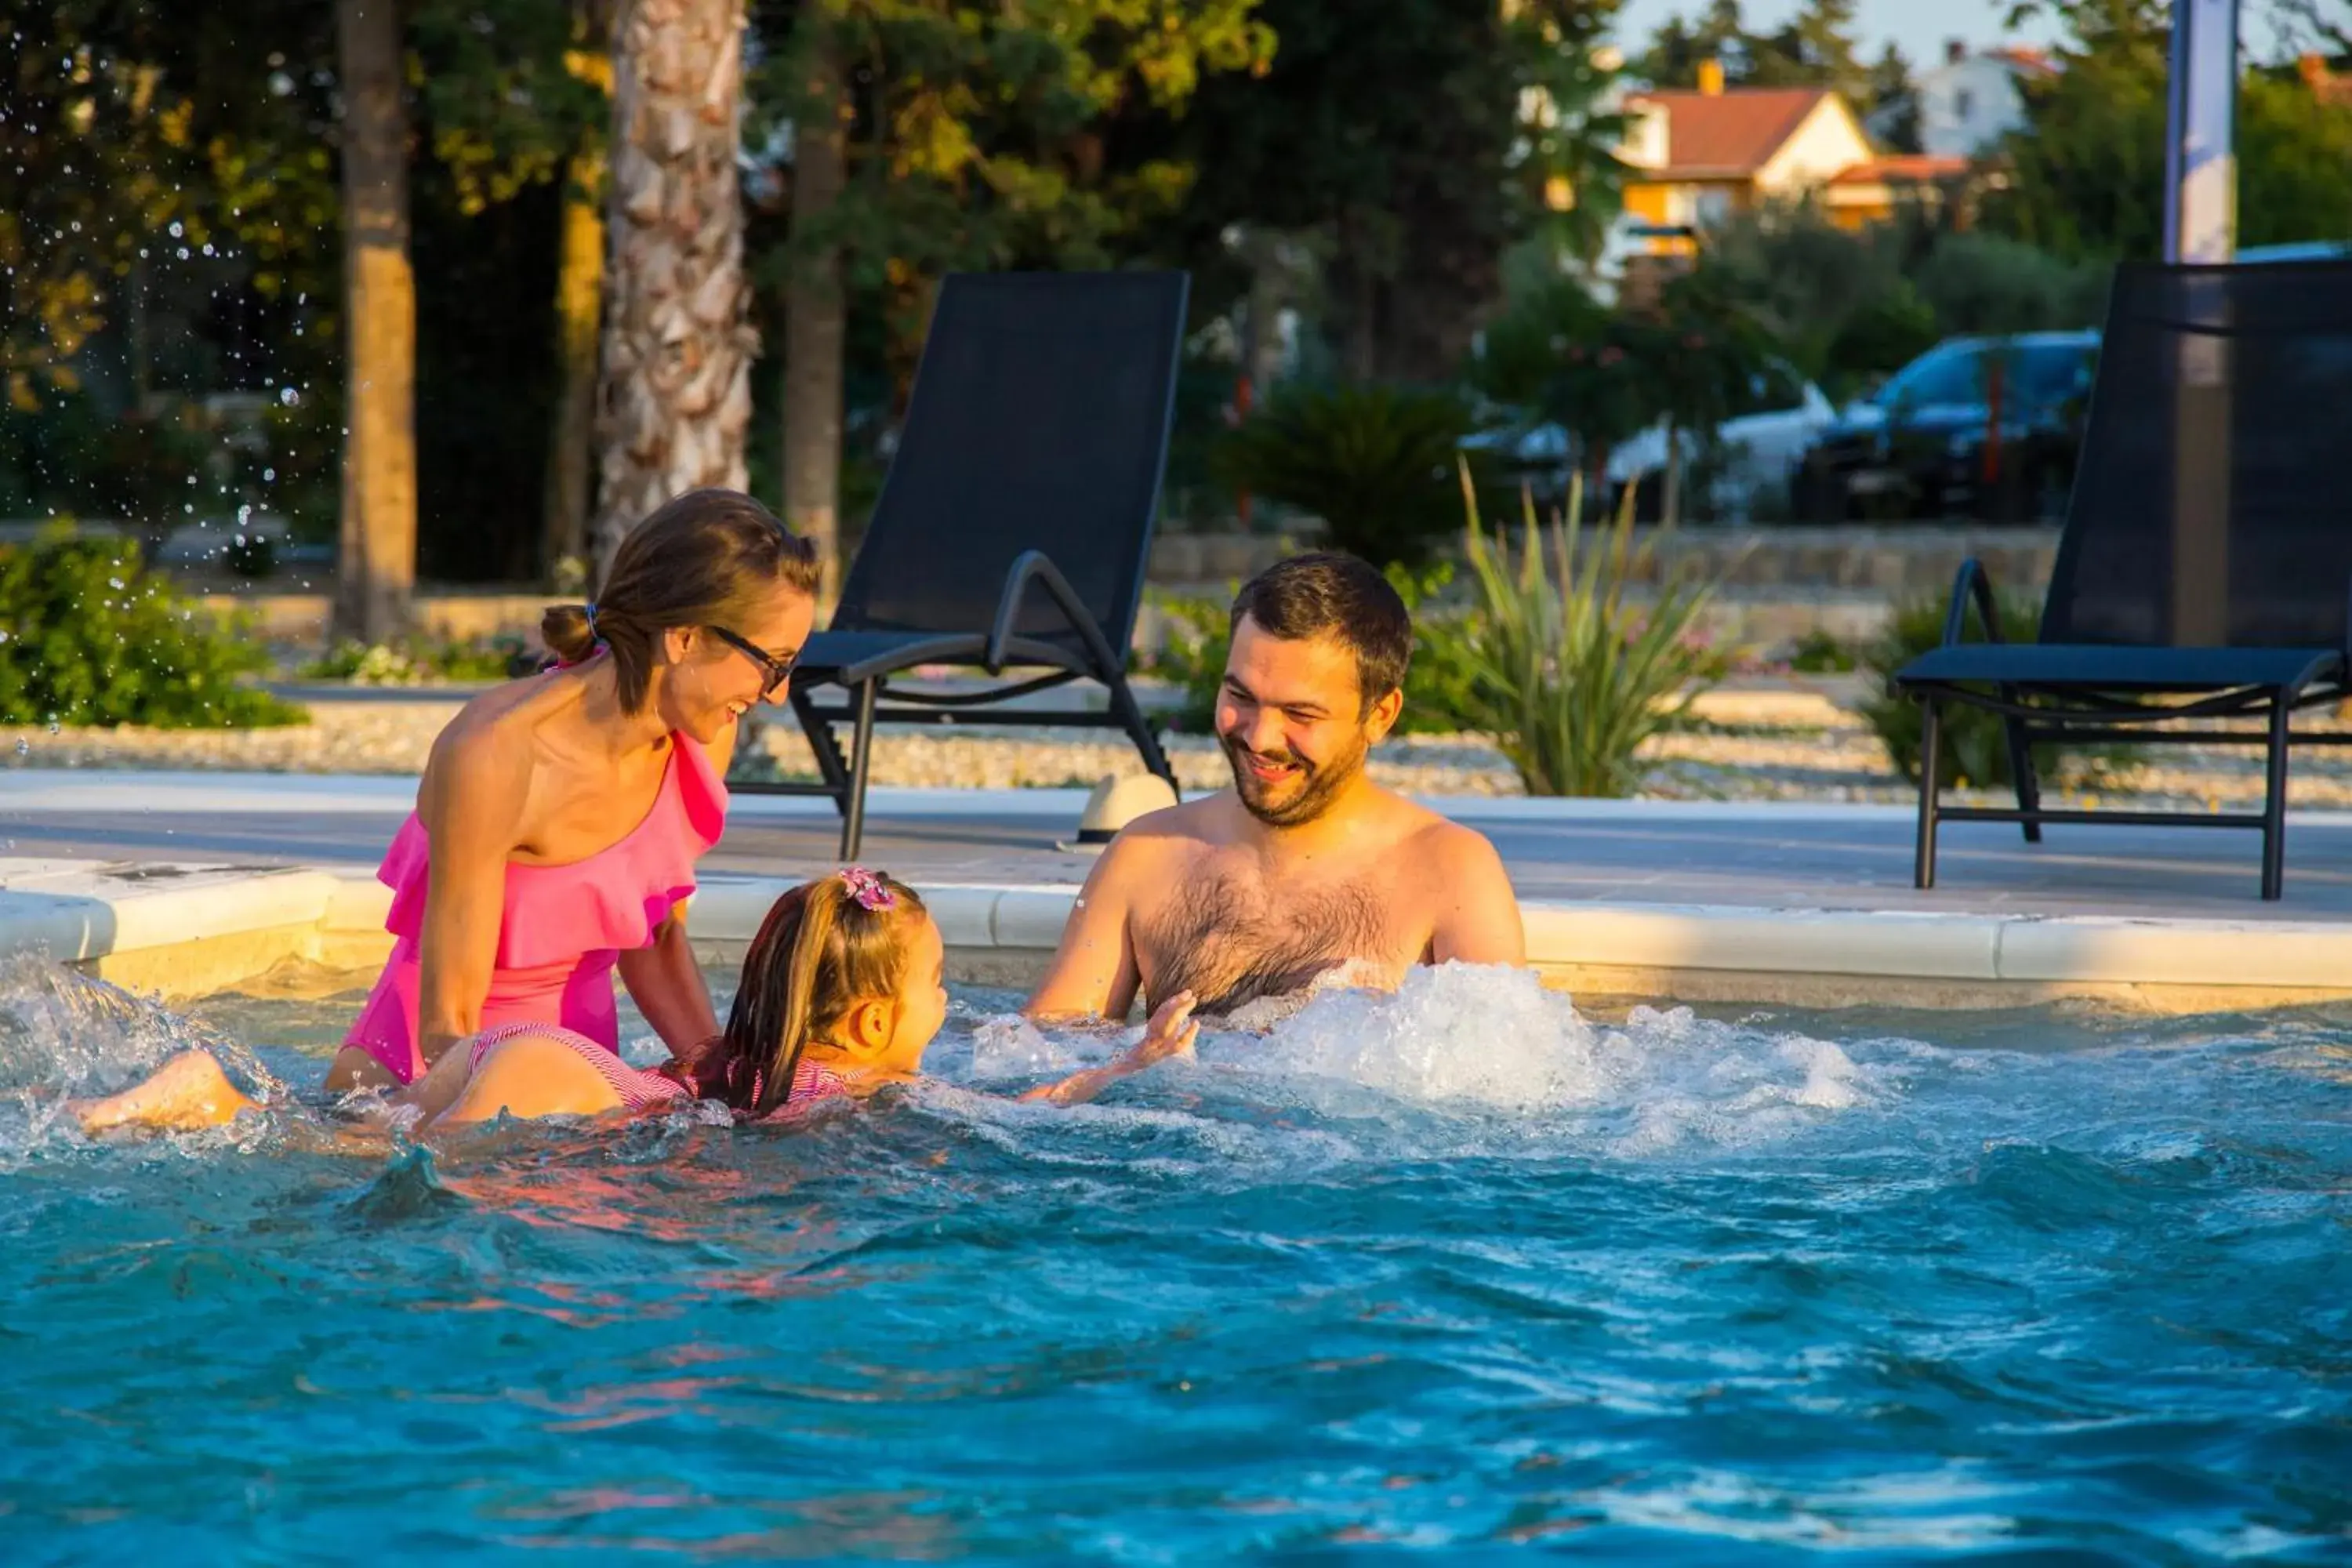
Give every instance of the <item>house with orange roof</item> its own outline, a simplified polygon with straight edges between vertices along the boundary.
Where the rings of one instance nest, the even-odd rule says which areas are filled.
[[[1851,228],[1885,218],[1912,193],[1966,173],[1965,159],[1880,158],[1849,103],[1829,89],[1726,88],[1719,62],[1703,63],[1696,89],[1637,91],[1624,100],[1630,130],[1617,154],[1626,168],[1622,191],[1628,251],[1654,257],[1693,254],[1700,233],[1736,214],[1771,203],[1817,195],[1833,222]]]
[[[2305,52],[2299,56],[2297,65],[2299,78],[2315,99],[2324,104],[2334,106],[2352,106],[2352,75],[2340,74],[2333,70],[2327,58],[2318,52]]]

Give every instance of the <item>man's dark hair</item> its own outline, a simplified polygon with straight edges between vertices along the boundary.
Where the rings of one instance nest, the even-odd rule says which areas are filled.
[[[1402,599],[1379,571],[1360,559],[1341,552],[1318,552],[1290,557],[1259,574],[1242,587],[1233,605],[1230,625],[1235,630],[1245,615],[1267,634],[1287,642],[1330,636],[1347,646],[1355,657],[1363,713],[1403,683],[1414,643],[1411,617]]]

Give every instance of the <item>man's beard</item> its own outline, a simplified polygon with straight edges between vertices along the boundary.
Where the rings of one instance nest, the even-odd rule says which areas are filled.
[[[1291,752],[1276,754],[1257,753],[1270,761],[1295,766],[1300,782],[1297,792],[1279,805],[1268,804],[1265,786],[1251,772],[1246,759],[1251,750],[1232,735],[1220,732],[1219,739],[1234,777],[1238,799],[1257,821],[1273,827],[1297,827],[1318,819],[1329,809],[1334,800],[1362,773],[1369,752],[1369,742],[1360,739],[1347,754],[1318,763]]]

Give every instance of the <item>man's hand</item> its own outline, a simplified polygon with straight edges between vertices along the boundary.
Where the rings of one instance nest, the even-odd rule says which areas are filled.
[[[1182,990],[1167,998],[1152,1012],[1142,1040],[1121,1058],[1120,1066],[1137,1071],[1172,1056],[1192,1057],[1201,1025],[1192,1016],[1198,1001],[1192,990]]]
[[[1078,1072],[1055,1084],[1035,1088],[1019,1097],[1024,1100],[1040,1100],[1064,1106],[1088,1102],[1114,1082],[1173,1056],[1191,1056],[1198,1035],[1199,1024],[1191,1017],[1197,1000],[1190,990],[1172,994],[1155,1009],[1140,1043],[1106,1066]]]

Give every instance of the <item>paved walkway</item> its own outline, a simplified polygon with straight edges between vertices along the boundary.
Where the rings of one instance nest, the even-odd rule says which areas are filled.
[[[2290,818],[2286,900],[2268,906],[2257,899],[2259,836],[2243,830],[2051,827],[2042,845],[2026,846],[2013,827],[1948,824],[1936,891],[1910,888],[1912,813],[1882,806],[1457,799],[1432,803],[1494,838],[1523,897],[1562,902],[2244,921],[2352,922],[2352,815],[2314,814]],[[0,772],[0,856],[229,861],[259,865],[372,866],[413,800],[414,782],[394,777]],[[865,858],[918,881],[1052,884],[1081,881],[1091,859],[1055,847],[1075,830],[1082,791],[877,791],[871,795]],[[740,795],[711,870],[793,877],[832,864],[838,822],[824,801]]]

